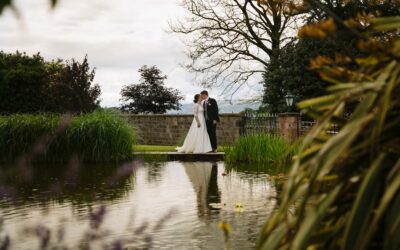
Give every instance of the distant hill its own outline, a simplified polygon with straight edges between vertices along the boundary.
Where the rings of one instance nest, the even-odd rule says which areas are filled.
[[[238,113],[245,110],[246,108],[257,109],[258,109],[261,103],[259,102],[255,102],[247,103],[244,101],[237,101],[231,104],[227,101],[219,101],[218,104],[220,112],[221,113]],[[187,104],[182,104],[181,110],[177,111],[173,110],[174,111],[168,111],[168,114],[192,114],[193,112],[193,104],[191,103],[185,103]]]

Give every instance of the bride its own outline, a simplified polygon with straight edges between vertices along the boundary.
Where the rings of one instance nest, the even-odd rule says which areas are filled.
[[[184,142],[183,146],[177,148],[177,151],[181,153],[207,153],[212,151],[210,140],[209,136],[207,132],[206,123],[204,115],[204,110],[201,104],[201,94],[196,94],[194,98],[194,118],[190,128]]]

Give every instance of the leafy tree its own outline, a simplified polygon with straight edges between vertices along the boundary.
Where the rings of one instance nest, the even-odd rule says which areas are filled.
[[[320,96],[326,93],[325,88],[327,87],[327,83],[321,79],[317,71],[310,67],[310,61],[319,55],[327,56],[334,59],[339,50],[343,53],[346,51],[346,55],[352,58],[360,53],[355,47],[354,41],[343,42],[342,46],[338,45],[336,41],[332,39],[327,39],[323,40],[312,38],[306,38],[301,40],[288,44],[281,52],[278,58],[274,61],[270,63],[263,75],[264,92],[263,103],[268,104],[269,111],[276,113],[288,111],[285,101],[285,95],[289,92],[295,96],[295,102],[299,102],[313,97]],[[341,50],[340,47],[347,47]]]
[[[85,57],[82,63],[78,62],[73,59],[69,62],[64,63],[58,62],[53,69],[56,69],[52,85],[51,86],[51,92],[55,98],[53,101],[53,110],[60,112],[84,113],[91,112],[98,108],[100,103],[99,97],[101,93],[100,85],[92,84],[95,76],[95,71],[90,69],[87,57]]]
[[[335,35],[322,40],[320,37],[306,37],[305,39],[293,41],[281,49],[279,56],[269,62],[263,75],[263,83],[264,87],[263,102],[268,105],[269,111],[274,112],[282,112],[287,111],[284,97],[289,91],[296,96],[296,103],[307,99],[325,94],[326,82],[321,79],[316,71],[310,67],[310,60],[320,55],[327,56],[334,60],[338,59],[337,54],[341,57],[354,58],[363,54],[357,48],[356,44],[361,32],[368,29],[368,25],[360,25],[351,18],[357,18],[367,20],[368,15],[383,16],[396,14],[400,14],[400,2],[392,1],[336,1],[326,0],[324,1],[306,1],[302,5],[297,7],[298,11],[305,13],[305,19],[306,23],[313,23],[321,21],[328,20],[327,25],[335,26],[335,30],[328,30]],[[375,33],[375,36],[380,39],[386,39],[388,36],[388,31],[384,33]],[[332,16],[336,17],[328,19]]]
[[[91,71],[86,57],[82,63],[74,61],[66,62],[62,60],[47,62],[38,54],[31,56],[18,52],[11,54],[0,52],[0,114],[27,113],[50,112],[66,113],[64,112],[81,113],[91,112],[99,107],[99,97],[101,93],[99,85],[93,85],[94,70]]]
[[[38,54],[34,55],[31,57],[23,53],[7,54],[0,51],[0,112],[4,114],[42,112],[47,111],[49,108],[47,101],[51,95],[49,93],[49,77],[44,59]]]
[[[122,110],[131,112],[136,114],[139,113],[148,113],[161,114],[165,113],[169,110],[179,110],[180,106],[179,101],[184,99],[183,98],[178,90],[171,88],[166,88],[164,85],[164,81],[168,77],[162,74],[162,72],[155,66],[150,67],[144,66],[138,70],[141,76],[139,84],[132,84],[124,86],[121,92],[121,99],[124,103],[121,108]]]
[[[355,0],[351,1],[341,0],[308,0],[303,2],[300,8],[303,12],[307,14],[306,23],[315,23],[320,21],[331,17],[336,16],[336,21],[347,20],[352,18],[356,18],[360,13],[369,14],[375,16],[391,16],[398,15],[400,11],[399,7],[400,5],[399,0]]]

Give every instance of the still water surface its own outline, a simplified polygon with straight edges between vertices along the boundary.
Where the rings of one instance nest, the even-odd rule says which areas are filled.
[[[0,236],[2,240],[8,234],[11,240],[11,249],[37,249],[40,245],[38,238],[43,239],[44,245],[49,238],[50,244],[76,249],[83,243],[90,243],[93,249],[101,249],[122,245],[128,249],[224,249],[224,234],[217,224],[224,221],[231,226],[231,235],[229,243],[233,249],[250,249],[254,248],[260,228],[276,205],[276,191],[273,185],[269,182],[267,174],[239,172],[233,170],[227,173],[223,162],[188,162],[144,163],[132,162],[119,167],[107,166],[86,166],[76,167],[42,166],[33,168],[30,172],[23,168],[24,175],[14,167],[2,167],[0,174],[0,189],[1,195],[0,208],[4,226]],[[104,206],[104,213],[98,212]]]

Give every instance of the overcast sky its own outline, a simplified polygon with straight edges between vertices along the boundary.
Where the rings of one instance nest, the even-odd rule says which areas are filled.
[[[191,101],[194,93],[201,91],[201,87],[194,84],[193,75],[185,71],[180,65],[186,61],[184,53],[185,47],[182,41],[184,37],[168,32],[168,22],[176,20],[183,17],[187,14],[179,4],[179,0],[63,0],[59,0],[59,4],[55,10],[50,10],[49,0],[15,0],[16,6],[22,18],[17,19],[11,10],[6,10],[0,18],[0,49],[7,52],[24,51],[30,54],[39,52],[47,59],[69,59],[74,58],[81,61],[87,53],[91,67],[96,67],[96,76],[95,81],[102,87],[102,106],[119,106],[119,93],[122,86],[126,84],[138,82],[139,76],[137,70],[143,65],[157,65],[168,77],[166,85],[180,90],[186,97],[185,102]],[[252,83],[234,97],[240,99],[252,97],[258,93],[257,83]],[[220,94],[221,90],[212,88],[211,93],[214,97],[221,98]]]

